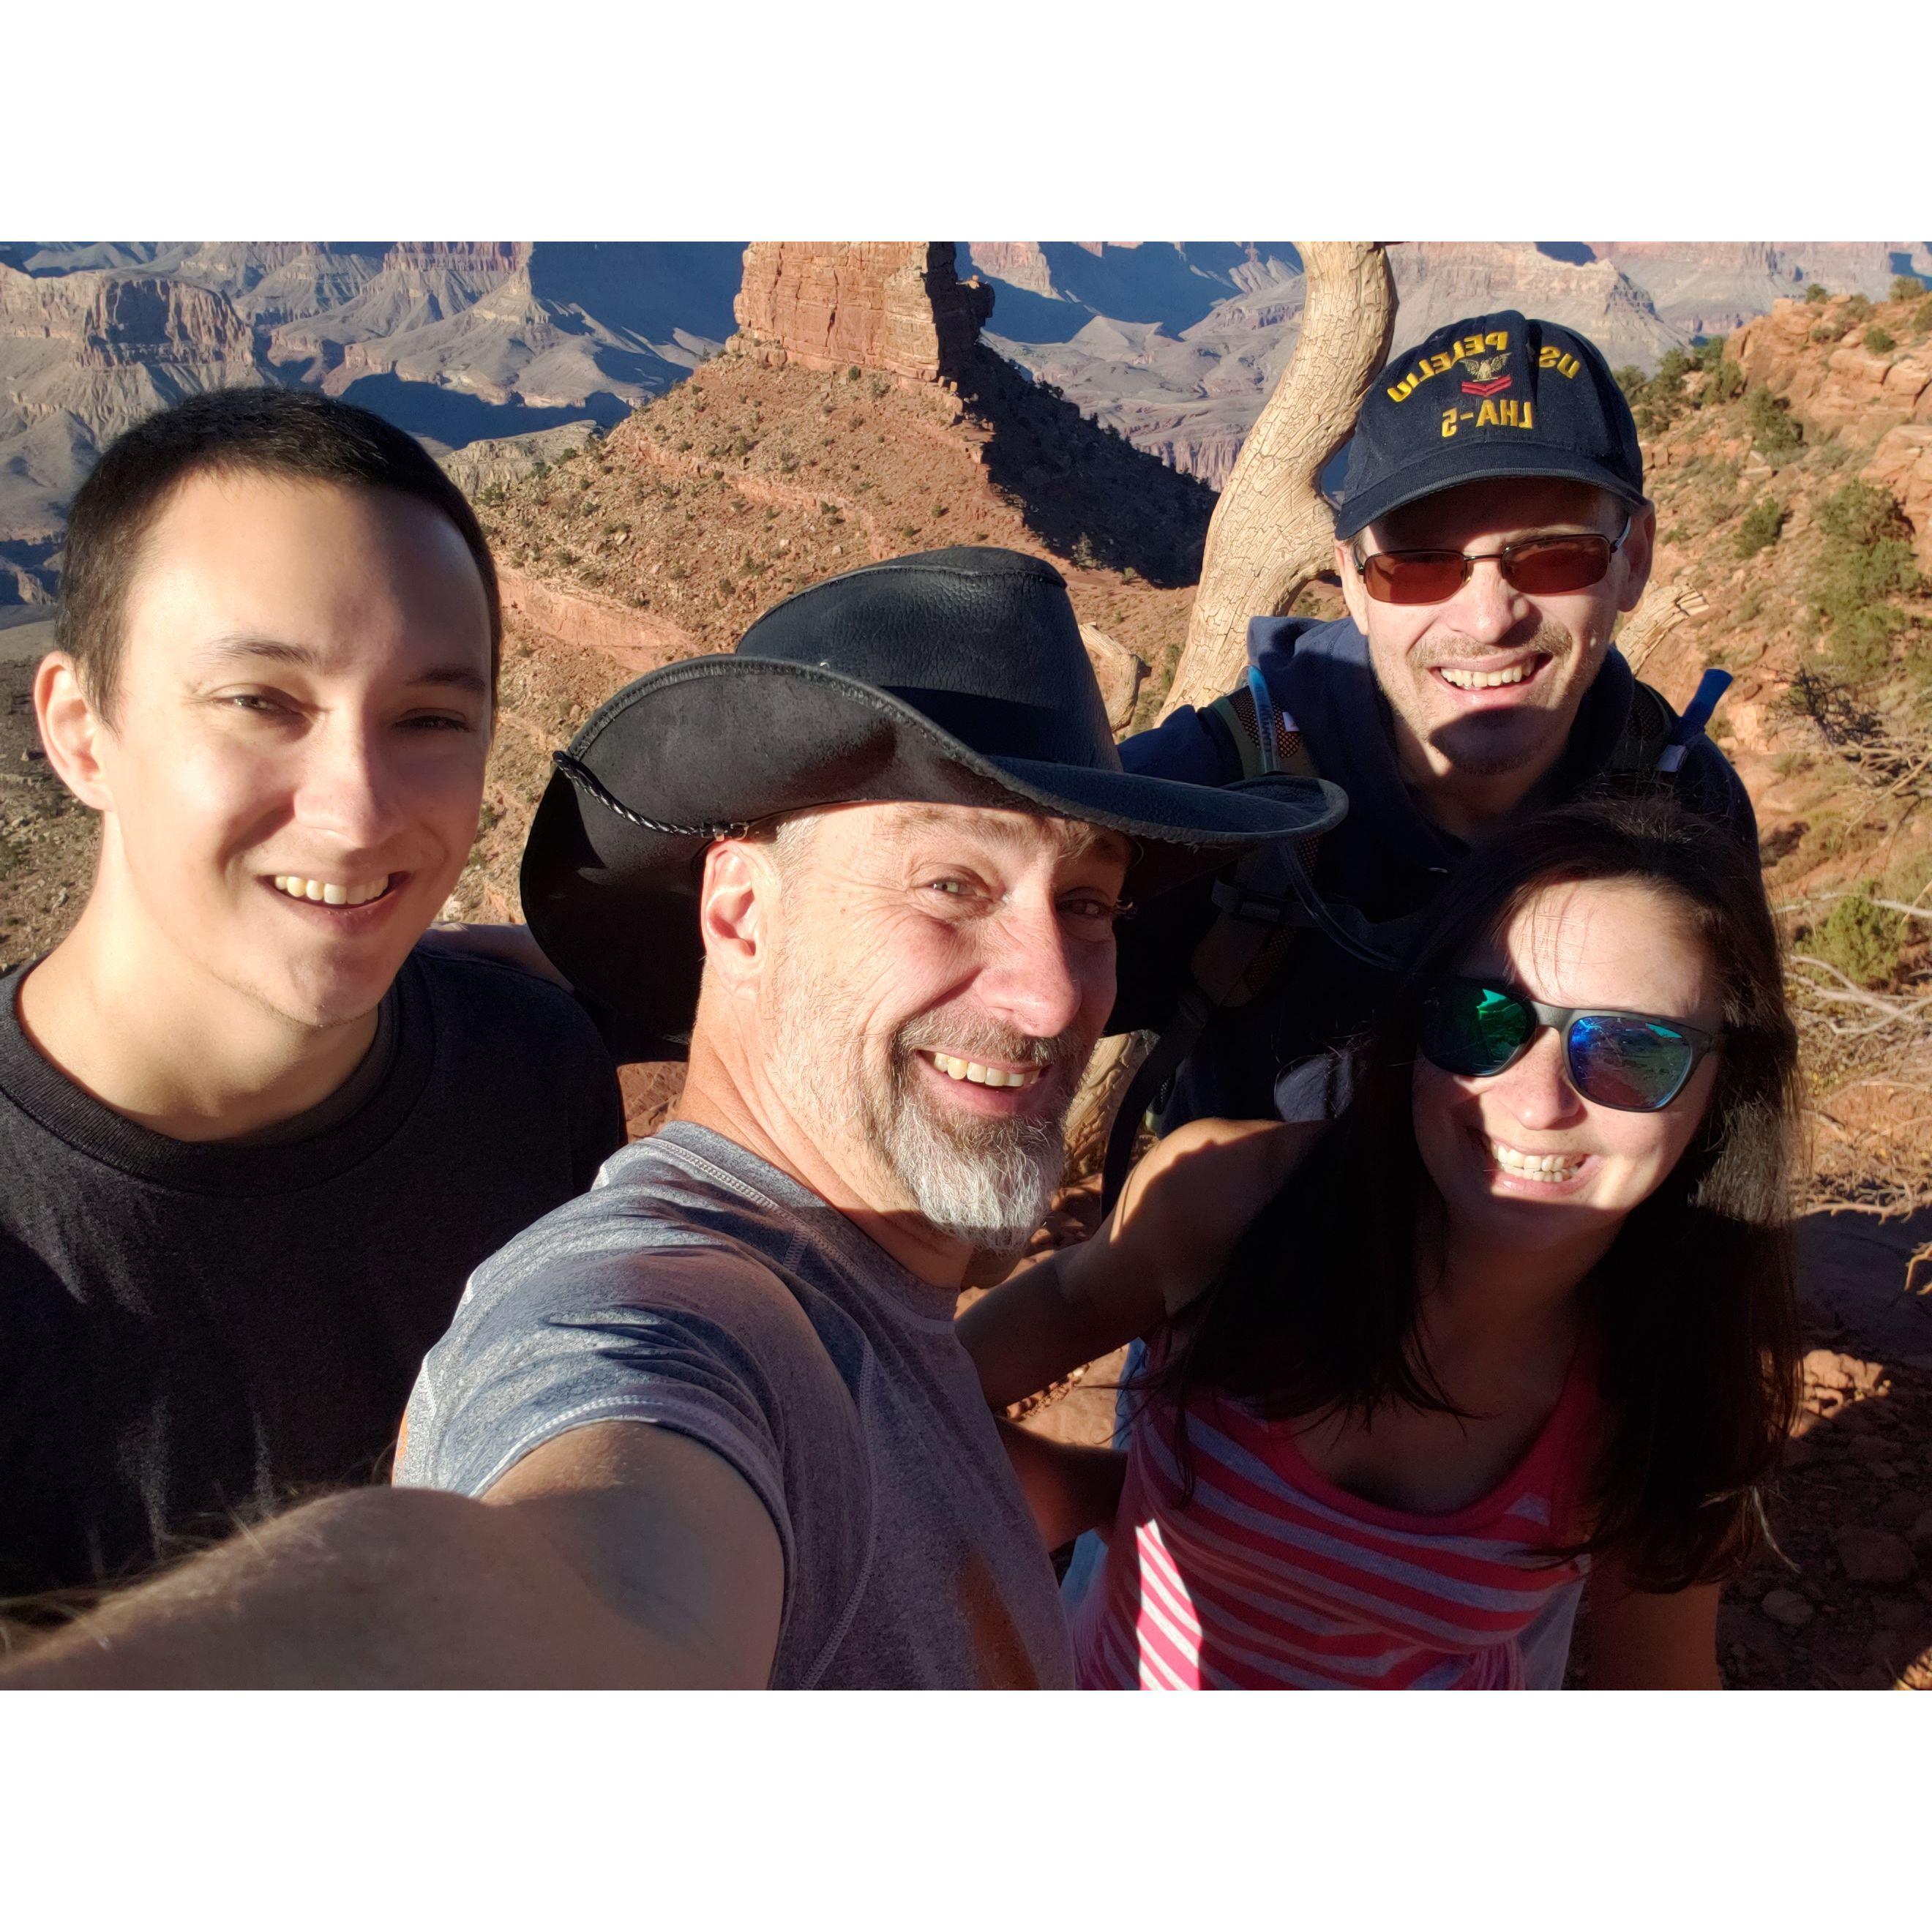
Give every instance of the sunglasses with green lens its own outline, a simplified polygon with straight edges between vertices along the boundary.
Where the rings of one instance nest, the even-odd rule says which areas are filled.
[[[1570,1084],[1586,1100],[1612,1110],[1648,1113],[1666,1108],[1678,1096],[1697,1066],[1722,1036],[1673,1018],[1618,1010],[1558,1007],[1531,1000],[1512,988],[1482,980],[1457,976],[1443,980],[1424,994],[1419,1004],[1417,1044],[1423,1055],[1442,1070],[1472,1078],[1498,1076],[1520,1059],[1544,1027],[1557,1029],[1562,1040],[1564,1068]]]

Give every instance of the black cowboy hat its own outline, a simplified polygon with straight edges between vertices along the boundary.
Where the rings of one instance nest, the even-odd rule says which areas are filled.
[[[805,808],[858,801],[919,801],[1046,812],[1118,830],[1137,842],[1128,892],[1142,899],[1212,871],[1258,842],[1324,832],[1344,815],[1346,795],[1318,779],[1271,781],[1265,796],[1128,774],[1122,768],[1064,580],[1044,561],[1006,549],[964,547],[899,557],[821,581],[774,607],[752,624],[735,654],[684,661],[638,679],[602,705],[562,754],[536,815],[522,862],[521,898],[532,934],[594,1015],[620,1060],[682,1058],[694,1014],[703,954],[694,908],[703,850],[712,842]]]

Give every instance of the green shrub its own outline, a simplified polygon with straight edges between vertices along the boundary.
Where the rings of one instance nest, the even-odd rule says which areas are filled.
[[[1741,365],[1735,362],[1720,360],[1713,366],[1709,380],[1703,393],[1703,401],[1710,405],[1722,405],[1735,400],[1747,388],[1747,379]]]
[[[1785,511],[1775,502],[1766,497],[1754,503],[1741,521],[1736,542],[1736,554],[1740,560],[1751,558],[1777,542],[1786,518]]]
[[[1805,291],[1804,299],[1807,303],[1815,304],[1824,303],[1829,299],[1828,292],[1823,285],[1814,282],[1809,284]]]
[[[1722,362],[1726,337],[1717,336],[1706,338],[1696,344],[1693,352],[1693,360],[1697,368],[1708,371],[1714,370]]]
[[[1838,900],[1826,917],[1813,928],[1804,950],[1822,958],[1858,983],[1870,987],[1885,985],[1898,970],[1905,922],[1902,916],[1875,904],[1869,894],[1868,887]]]
[[[1827,538],[1868,550],[1887,541],[1903,538],[1906,543],[1909,569],[1910,526],[1895,499],[1879,484],[1857,480],[1838,490],[1820,508],[1819,523]],[[1902,579],[1895,587],[1902,591],[1914,587],[1912,582]]]
[[[1873,311],[1873,305],[1870,300],[1861,293],[1851,297],[1846,304],[1845,314],[1854,323],[1868,320]]]
[[[1916,335],[1922,336],[1932,332],[1932,297],[1929,297],[1914,310],[1911,325]]]
[[[1891,299],[1895,302],[1917,300],[1924,287],[1917,277],[1908,274],[1899,274],[1894,278],[1892,286]]]
[[[1838,489],[1820,508],[1819,523],[1826,543],[1811,603],[1814,613],[1831,626],[1834,656],[1844,674],[1855,681],[1876,676],[1888,667],[1892,642],[1907,626],[1910,618],[1891,600],[1916,591],[1920,578],[1912,553],[1911,528],[1893,496],[1876,484],[1856,480]]]
[[[1613,372],[1613,377],[1630,404],[1640,432],[1646,436],[1657,436],[1680,416],[1690,404],[1684,389],[1684,377],[1702,365],[1684,349],[1672,347],[1662,358],[1654,376],[1646,378],[1640,370],[1629,364]]]
[[[1865,348],[1874,353],[1886,355],[1896,346],[1895,339],[1882,327],[1875,324],[1866,328],[1862,339]]]
[[[1766,456],[1790,454],[1802,446],[1803,440],[1802,427],[1790,416],[1789,402],[1761,386],[1750,391],[1747,406],[1747,419],[1754,444]]]

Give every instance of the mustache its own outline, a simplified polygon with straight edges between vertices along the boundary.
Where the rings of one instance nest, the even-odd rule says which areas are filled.
[[[943,1052],[962,1058],[1054,1069],[1069,1066],[1077,1075],[1091,1053],[1094,1041],[1072,1030],[1053,1036],[1028,1036],[980,1017],[948,1021],[944,1016],[925,1016],[902,1027],[894,1039],[895,1058],[904,1060],[920,1050]]]
[[[1408,660],[1417,669],[1425,670],[1443,664],[1462,663],[1485,656],[1510,656],[1530,648],[1552,659],[1562,660],[1574,652],[1576,646],[1575,638],[1562,628],[1545,622],[1527,641],[1477,644],[1466,642],[1459,646],[1454,639],[1433,639],[1412,650]]]

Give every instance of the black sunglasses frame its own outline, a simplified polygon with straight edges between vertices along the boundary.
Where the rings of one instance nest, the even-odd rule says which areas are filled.
[[[1607,574],[1611,562],[1627,539],[1634,521],[1634,512],[1628,514],[1616,538],[1605,538],[1600,532],[1549,532],[1521,539],[1496,552],[1472,554],[1449,549],[1420,548],[1378,552],[1366,557],[1352,548],[1351,558],[1367,594],[1373,601],[1400,605],[1402,601],[1378,594],[1369,567],[1378,556],[1394,560],[1456,560],[1461,565],[1461,578],[1455,587],[1442,596],[1416,600],[1406,608],[1446,602],[1466,586],[1477,562],[1496,560],[1506,581],[1514,589],[1522,590],[1510,574],[1515,559],[1520,552],[1545,544],[1592,539],[1608,544],[1602,568],[1596,575],[1566,591],[1524,592],[1525,595],[1566,595],[1594,586]]]
[[[1528,1037],[1497,1066],[1478,1074],[1442,1066],[1418,1044],[1418,1051],[1442,1070],[1462,1078],[1486,1079],[1498,1077],[1527,1054],[1540,1030],[1556,1029],[1562,1041],[1564,1077],[1576,1094],[1590,1104],[1619,1112],[1642,1113],[1663,1112],[1678,1099],[1702,1060],[1720,1043],[1723,1036],[1671,1017],[1616,1009],[1578,1009],[1556,1006],[1532,1000],[1515,988],[1489,980],[1455,975],[1425,994],[1418,1005],[1424,1009],[1450,986],[1465,986],[1506,999],[1533,1015],[1538,1023]],[[1633,1107],[1600,1100],[1588,1093],[1580,1079],[1573,1058],[1571,1031],[1576,1021],[1591,1018],[1610,1019],[1664,1028],[1687,1042],[1691,1051],[1683,1073],[1666,1095],[1648,1106]]]

